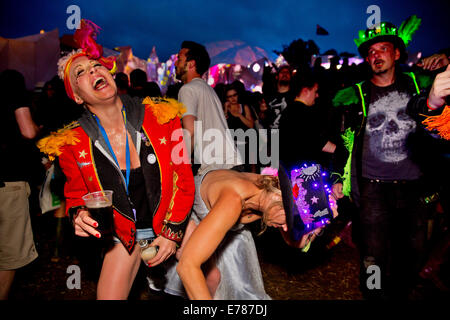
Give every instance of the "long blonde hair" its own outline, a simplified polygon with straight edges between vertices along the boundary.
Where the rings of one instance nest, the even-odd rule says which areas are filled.
[[[254,181],[255,186],[262,190],[263,193],[268,194],[272,192],[281,196],[280,186],[278,177],[270,175],[260,175],[255,183]],[[258,234],[258,236],[264,233],[267,229],[267,222],[268,216],[267,218],[268,213],[272,208],[276,207],[280,207],[283,209],[283,201],[273,201],[266,210],[262,211],[261,222],[261,230]],[[262,193],[260,200],[264,195]]]

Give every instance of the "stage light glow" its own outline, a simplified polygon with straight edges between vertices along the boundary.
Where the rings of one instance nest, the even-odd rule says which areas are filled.
[[[252,91],[254,92],[258,92],[262,93],[262,87],[259,85],[257,85],[257,87],[256,85]]]

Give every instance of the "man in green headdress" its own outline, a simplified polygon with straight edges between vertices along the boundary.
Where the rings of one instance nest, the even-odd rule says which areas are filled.
[[[420,267],[426,235],[424,214],[419,203],[422,172],[412,155],[412,147],[416,124],[405,112],[407,104],[411,97],[419,93],[424,85],[423,80],[412,73],[402,73],[398,64],[406,58],[406,47],[420,24],[420,19],[413,15],[398,28],[391,23],[385,22],[372,29],[361,30],[355,42],[361,55],[369,65],[372,72],[370,79],[340,91],[335,96],[333,103],[343,115],[344,126],[347,130],[343,136],[350,153],[344,176],[338,177],[332,191],[338,197],[349,195],[358,209],[359,240],[361,259],[361,289],[365,297],[387,299],[394,297],[406,296]]]

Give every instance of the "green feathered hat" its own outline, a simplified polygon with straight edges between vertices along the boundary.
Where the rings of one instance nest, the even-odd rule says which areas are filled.
[[[421,20],[415,14],[403,22],[399,28],[398,28],[393,24],[389,22],[381,22],[379,26],[372,29],[360,30],[358,35],[359,37],[354,40],[358,48],[360,55],[365,58],[368,54],[368,50],[370,46],[378,42],[390,42],[394,44],[394,46],[400,50],[401,56],[400,60],[404,60],[406,57],[406,48],[412,39],[412,36],[420,26]]]

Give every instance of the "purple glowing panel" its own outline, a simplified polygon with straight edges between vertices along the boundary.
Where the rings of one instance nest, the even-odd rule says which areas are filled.
[[[301,215],[301,219],[306,226],[306,232],[322,226],[328,221],[332,220],[332,213],[330,206],[328,195],[329,191],[328,186],[325,185],[323,177],[325,176],[321,170],[320,164],[312,164],[310,165],[304,164],[302,168],[298,169],[294,169],[290,171],[292,185],[294,192],[294,199]]]

